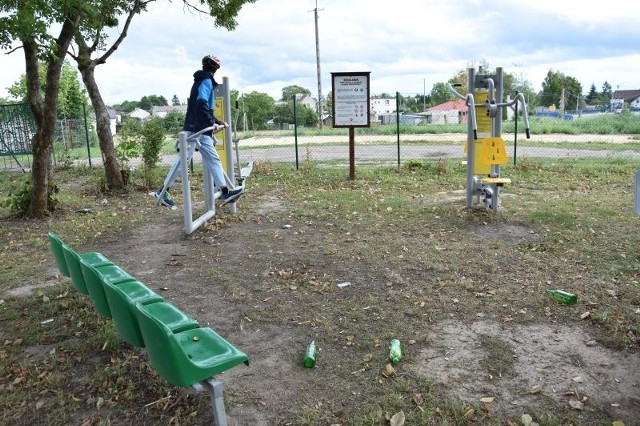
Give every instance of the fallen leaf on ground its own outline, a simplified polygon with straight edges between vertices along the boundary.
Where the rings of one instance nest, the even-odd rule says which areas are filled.
[[[417,389],[413,389],[413,397],[412,395],[413,402],[417,405],[415,406],[420,406],[423,402],[422,393]]]
[[[582,402],[575,400],[570,400],[569,403],[570,407],[576,410],[582,410],[584,409],[584,405]]]
[[[395,374],[395,370],[391,363],[387,363],[385,367],[385,371],[384,373],[386,377],[390,377],[394,375]]]
[[[390,426],[403,426],[405,422],[405,415],[403,411],[401,411],[393,415],[390,420]]]
[[[520,419],[521,422],[523,426],[529,426],[532,422],[533,420],[531,416],[527,414],[523,414]]]

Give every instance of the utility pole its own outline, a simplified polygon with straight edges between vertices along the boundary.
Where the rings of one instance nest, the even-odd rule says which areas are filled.
[[[322,129],[323,128],[322,113],[322,100],[321,77],[320,56],[319,43],[318,20],[318,13],[317,0],[316,1],[316,6],[313,10],[314,13],[315,27],[316,57],[317,63],[317,74],[318,96],[318,103],[317,107],[318,113],[318,120],[319,128]]]
[[[426,110],[426,78],[423,78],[423,112],[427,111]]]

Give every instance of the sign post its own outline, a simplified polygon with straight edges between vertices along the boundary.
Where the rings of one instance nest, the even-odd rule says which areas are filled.
[[[333,125],[334,128],[349,128],[349,162],[350,166],[349,179],[354,181],[355,177],[355,127],[370,127],[370,72],[336,72],[332,73],[332,97],[333,101],[332,105]]]

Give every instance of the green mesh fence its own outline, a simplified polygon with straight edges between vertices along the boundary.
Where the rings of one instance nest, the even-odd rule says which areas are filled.
[[[10,105],[0,105],[0,155],[4,168],[14,168],[16,165],[24,170],[23,164],[30,162],[32,151],[31,140],[36,131],[36,126],[29,108],[27,104],[12,104]]]

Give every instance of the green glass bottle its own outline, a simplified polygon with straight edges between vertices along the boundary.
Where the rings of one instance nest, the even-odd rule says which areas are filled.
[[[401,345],[399,340],[398,339],[394,339],[390,341],[389,348],[389,359],[394,365],[399,363],[402,357]]]
[[[307,348],[303,359],[303,363],[304,367],[308,368],[312,368],[315,366],[316,358],[316,353],[315,340],[311,341]]]
[[[562,290],[552,289],[547,289],[546,291],[550,296],[552,298],[558,302],[562,304],[572,305],[577,302],[577,295]]]

